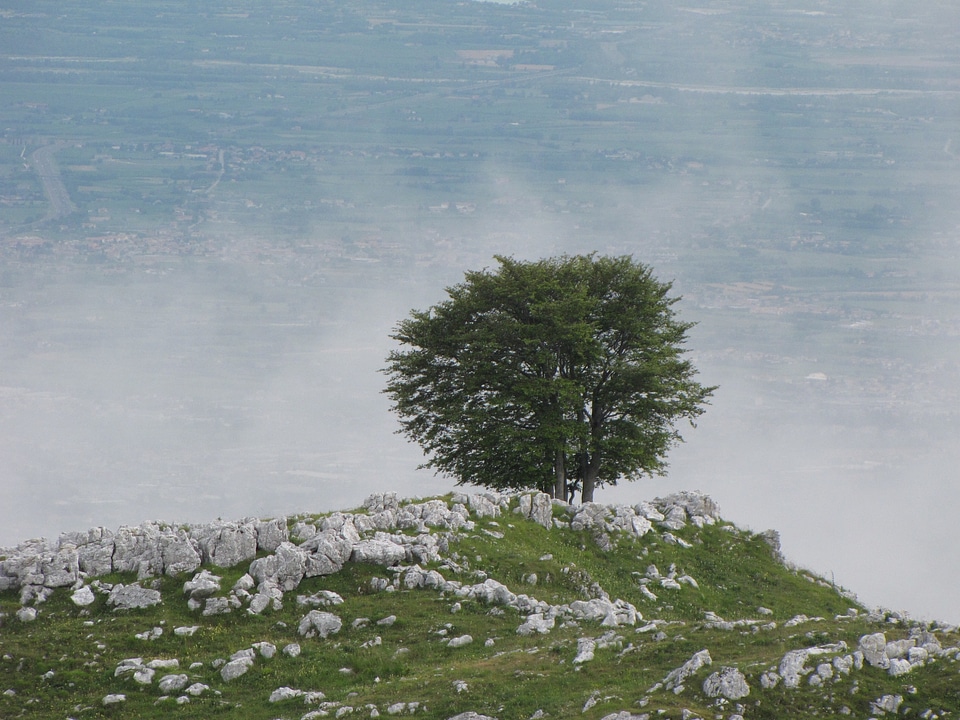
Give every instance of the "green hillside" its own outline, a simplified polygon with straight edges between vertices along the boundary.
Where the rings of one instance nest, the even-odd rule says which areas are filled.
[[[434,556],[408,557],[392,566],[352,561],[333,574],[305,578],[282,595],[282,605],[252,614],[252,592],[230,591],[251,567],[248,561],[231,568],[206,567],[220,578],[220,590],[190,609],[183,585],[197,573],[140,579],[141,587],[159,589],[163,602],[143,609],[119,610],[108,605],[108,588],[137,583],[136,573],[83,578],[36,603],[15,588],[0,593],[0,717],[7,718],[283,718],[407,716],[444,719],[471,712],[497,718],[721,718],[878,717],[890,713],[930,719],[960,712],[957,630],[863,608],[850,594],[779,559],[773,537],[744,531],[712,514],[679,513],[669,497],[642,508],[552,506],[553,521],[535,518],[520,496],[495,496],[487,503],[459,493],[432,503],[395,500],[394,511],[413,508],[425,523],[388,533],[357,521],[364,542],[375,539],[417,552],[432,547]],[[344,515],[287,518],[290,543],[258,556],[271,562],[322,526],[382,516],[369,507]],[[324,638],[302,636],[301,623],[311,610],[338,617],[342,625]],[[454,530],[430,525],[424,507],[463,513],[463,524]],[[253,657],[240,677],[225,681],[224,662],[245,649]],[[77,587],[94,588],[93,602],[84,608],[71,599]],[[204,615],[204,608],[219,608],[224,614]],[[588,619],[596,607],[605,618]],[[0,557],[9,564],[16,550]]]

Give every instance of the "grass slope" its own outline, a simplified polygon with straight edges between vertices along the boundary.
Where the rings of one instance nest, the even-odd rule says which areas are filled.
[[[865,633],[884,632],[889,641],[918,632],[908,620],[868,612],[827,582],[782,564],[761,537],[721,522],[699,528],[691,524],[673,534],[693,547],[667,543],[660,527],[639,538],[615,534],[613,548],[604,552],[590,533],[558,527],[546,529],[511,512],[494,519],[477,517],[475,530],[448,537],[449,548],[435,568],[447,579],[473,585],[487,576],[553,605],[588,598],[601,591],[634,604],[644,617],[636,626],[602,627],[594,621],[560,622],[549,634],[522,636],[516,630],[524,618],[511,608],[497,608],[428,589],[373,591],[371,578],[393,578],[391,569],[352,563],[335,575],[305,579],[296,591],[285,595],[282,609],[255,616],[241,610],[209,618],[188,609],[182,586],[187,577],[156,579],[164,603],[149,609],[117,612],[107,607],[101,594],[88,609],[76,608],[67,589],[56,590],[33,622],[18,621],[19,597],[11,592],[0,597],[0,718],[288,718],[392,715],[403,702],[402,714],[442,719],[470,710],[504,720],[534,716],[600,718],[623,711],[666,718],[722,718],[877,717],[874,703],[885,695],[901,695],[900,714],[931,719],[960,712],[960,679],[954,651],[898,677],[867,665],[814,686],[806,676],[797,688],[761,688],[760,674],[777,667],[787,651],[843,641],[852,653]],[[295,598],[322,590],[336,591],[345,602],[326,609],[343,619],[342,631],[325,639],[301,639],[296,628],[307,610]],[[215,663],[260,641],[280,647],[299,641],[300,656],[258,657],[249,673],[225,683]],[[735,702],[706,696],[702,687],[706,676],[724,666],[739,668],[750,685],[750,695]],[[178,659],[180,670],[160,670],[148,686],[114,674],[119,661],[130,657]],[[651,565],[695,578],[697,584],[670,590],[651,583],[657,601],[642,594],[638,580]],[[211,689],[183,704],[159,691],[157,681],[167,673],[182,673]],[[680,692],[653,687],[702,649],[708,649],[714,663],[696,672]],[[281,687],[324,692],[326,704],[307,705],[302,698],[269,703],[270,693]],[[579,638],[605,638],[591,661],[575,665]],[[757,619],[731,629],[709,627],[704,615],[710,611],[726,620]],[[927,626],[946,649],[958,645],[957,629]],[[248,568],[244,565],[221,571],[223,595]],[[446,646],[447,639],[470,634],[474,642],[458,649]],[[124,703],[104,707],[103,697],[117,692],[127,696]],[[175,635],[173,628],[197,625],[200,630],[188,637]],[[136,634],[162,627],[156,640],[137,639]],[[130,583],[136,578],[116,575],[101,581]],[[808,660],[811,669],[836,653]],[[376,623],[391,614],[398,619],[390,626]],[[556,518],[570,520],[562,509],[555,508]],[[661,621],[655,629],[643,630],[651,620]]]

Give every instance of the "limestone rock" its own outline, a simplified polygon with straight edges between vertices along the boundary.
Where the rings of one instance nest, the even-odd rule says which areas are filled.
[[[579,638],[577,645],[577,654],[572,662],[576,665],[593,660],[595,656],[595,652],[597,645],[596,641],[591,638]]]
[[[458,648],[463,647],[472,643],[473,641],[473,637],[467,634],[450,639],[447,643],[448,647],[454,648]]]
[[[281,702],[302,697],[305,693],[301,690],[283,686],[273,691],[269,697],[268,701],[271,703]]]
[[[123,610],[149,607],[162,603],[160,591],[141,587],[137,582],[130,585],[117,584],[111,589],[106,604],[113,606],[118,610]]]
[[[482,715],[472,711],[461,713],[446,719],[449,720],[498,720],[490,716]]]
[[[212,524],[199,529],[197,538],[202,554],[204,562],[218,567],[231,568],[243,562],[251,560],[256,556],[257,546],[257,533],[255,523],[246,521]]]
[[[790,688],[795,688],[799,687],[800,679],[810,671],[804,667],[810,651],[804,649],[800,649],[787,652],[782,659],[779,666],[779,675],[783,679],[785,687]]]
[[[121,526],[114,537],[113,572],[136,572],[140,578],[161,574],[163,569],[163,560],[159,542],[160,532],[156,524],[146,523],[139,526]]]
[[[183,592],[188,595],[193,599],[202,599],[210,597],[220,591],[220,584],[222,577],[215,575],[204,569],[199,572],[190,580],[184,583]]]
[[[342,621],[339,617],[328,612],[312,610],[300,620],[298,630],[299,634],[304,637],[310,638],[319,636],[324,639],[331,635],[339,632],[342,626]]]
[[[865,635],[860,638],[858,648],[863,654],[865,661],[872,666],[887,670],[890,666],[890,660],[886,653],[887,642],[884,633],[879,632],[874,634]]]
[[[159,690],[163,693],[172,693],[183,689],[189,684],[189,677],[185,674],[170,674],[161,678],[158,684]]]
[[[712,659],[708,650],[704,649],[696,653],[685,663],[680,667],[670,672],[664,679],[663,683],[667,690],[673,690],[683,685],[686,679],[696,673],[699,669],[712,663]]]
[[[703,692],[710,697],[721,697],[731,700],[738,700],[749,695],[750,689],[745,677],[738,669],[731,667],[722,667],[720,671],[712,673],[703,684]]]
[[[169,576],[173,576],[195,571],[200,567],[202,559],[198,545],[184,530],[161,532],[157,540],[162,566],[162,572]]]
[[[521,635],[531,635],[535,633],[542,634],[547,634],[555,627],[555,618],[552,616],[545,617],[543,613],[532,613],[526,619],[517,629],[517,633]]]
[[[86,607],[92,604],[95,600],[95,596],[92,590],[89,586],[84,585],[73,592],[71,596],[71,601],[76,605],[80,607]]]
[[[285,591],[291,591],[297,588],[299,584],[306,574],[307,562],[307,552],[301,548],[289,542],[281,542],[276,549],[275,553],[266,557],[255,559],[250,566],[249,573],[257,583],[268,583],[278,587]]]
[[[229,682],[245,674],[254,664],[254,658],[251,656],[243,655],[231,660],[224,665],[220,670],[221,676],[224,681]]]
[[[258,551],[273,552],[278,548],[281,543],[289,541],[289,532],[287,526],[287,521],[285,517],[282,517],[271,520],[258,520],[255,525],[257,541],[257,547]]]
[[[401,546],[389,541],[383,540],[372,539],[360,541],[353,546],[351,561],[357,563],[366,563],[389,567],[400,563],[405,559],[406,553]]]
[[[317,534],[299,546],[307,553],[305,571],[305,576],[310,577],[327,575],[339,572],[345,562],[350,559],[354,543],[334,530],[328,530]]]
[[[123,694],[108,694],[103,698],[102,703],[105,706],[109,706],[122,703],[126,701],[126,696]]]

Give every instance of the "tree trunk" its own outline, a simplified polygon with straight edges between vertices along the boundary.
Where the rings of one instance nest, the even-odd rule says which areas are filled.
[[[554,465],[555,473],[555,480],[552,494],[554,498],[566,501],[566,474],[565,469],[564,454],[562,450],[556,450]]]

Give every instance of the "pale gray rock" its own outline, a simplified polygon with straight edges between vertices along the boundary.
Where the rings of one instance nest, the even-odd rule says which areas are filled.
[[[473,640],[472,636],[466,634],[450,639],[447,643],[448,647],[455,648],[459,648],[471,644]]]
[[[550,495],[543,493],[526,493],[519,496],[519,513],[524,517],[531,520],[544,527],[550,529],[553,525],[553,500]]]
[[[109,694],[103,697],[102,704],[105,706],[109,706],[122,703],[126,701],[126,696],[123,694]]]
[[[384,493],[376,493],[372,494],[365,499],[362,506],[371,514],[382,512],[386,510],[391,510],[396,511],[400,505],[400,498],[396,492],[388,492]]]
[[[787,652],[782,659],[779,666],[779,675],[783,679],[785,687],[790,688],[798,688],[802,677],[811,671],[804,666],[809,655],[809,650],[805,649],[800,649]]]
[[[574,665],[585,663],[593,660],[595,656],[595,652],[597,645],[596,641],[591,638],[579,638],[577,645],[577,654],[572,661]]]
[[[142,587],[136,583],[129,585],[117,584],[111,589],[106,603],[118,610],[123,610],[152,607],[163,602],[159,591]]]
[[[193,599],[203,599],[208,598],[220,591],[222,578],[209,572],[205,569],[199,572],[190,580],[184,583],[183,590],[184,594],[188,595]]]
[[[210,597],[205,599],[205,604],[202,613],[203,616],[212,616],[232,613],[232,608],[227,598],[223,597]]]
[[[71,595],[71,601],[76,605],[80,607],[86,607],[95,602],[95,595],[92,589],[89,586],[85,585],[75,590]]]
[[[357,563],[368,563],[388,567],[396,565],[403,561],[406,557],[406,553],[403,547],[392,542],[384,540],[371,539],[357,542],[353,547],[351,561]]]
[[[324,639],[331,635],[339,632],[342,626],[342,620],[337,616],[331,613],[317,610],[312,610],[302,618],[299,624],[298,631],[301,636],[308,638],[319,637]]]
[[[38,614],[37,608],[27,607],[22,607],[16,611],[16,616],[20,622],[26,623],[35,621]]]
[[[462,713],[447,718],[447,720],[497,720],[496,718],[489,716],[479,714],[473,711],[470,711]]]
[[[43,576],[43,585],[49,588],[70,586],[77,582],[79,575],[79,556],[76,547],[71,545],[64,545],[54,553],[46,556],[41,560],[40,571]]]
[[[745,677],[738,669],[731,667],[722,667],[720,671],[712,673],[705,681],[703,685],[703,692],[710,697],[722,697],[728,700],[738,700],[749,695],[750,689]]]
[[[252,576],[248,573],[246,573],[240,577],[233,586],[232,590],[235,592],[244,591],[248,592],[252,590],[256,587],[256,583]]]
[[[158,544],[162,567],[162,571],[170,577],[195,571],[200,567],[202,560],[198,544],[183,530],[162,532],[158,538]]]
[[[334,533],[347,541],[352,545],[360,541],[361,537],[353,521],[353,515],[340,512],[335,512],[321,520],[320,527],[322,531],[334,531]]]
[[[175,658],[158,658],[152,660],[147,663],[147,667],[158,670],[163,669],[171,670],[179,668],[179,660]]]
[[[552,616],[546,616],[542,613],[531,613],[526,619],[517,629],[517,633],[521,635],[531,635],[535,633],[542,634],[548,634],[555,626],[555,618]]]
[[[275,552],[281,543],[289,541],[289,533],[287,525],[287,520],[284,516],[270,520],[257,520],[255,524],[257,540],[257,550],[265,552]]]
[[[890,660],[886,654],[886,650],[887,642],[884,633],[879,632],[874,634],[865,635],[860,638],[858,648],[863,654],[864,659],[870,666],[886,669],[890,667]]]
[[[85,535],[84,542],[76,542],[79,569],[88,575],[95,577],[110,574],[113,570],[113,557],[115,550],[113,538],[113,533],[103,528],[96,528],[88,531]]]
[[[662,498],[656,498],[652,503],[669,517],[669,507],[681,507],[689,517],[698,516],[720,520],[720,506],[708,496],[698,491],[681,491]]]
[[[190,678],[185,674],[169,674],[160,679],[158,683],[158,688],[163,693],[170,693],[179,691],[187,687]]]
[[[252,597],[248,609],[248,613],[255,615],[261,614],[271,603],[271,597],[269,593],[260,592]]]
[[[687,514],[683,507],[675,506],[671,506],[665,509],[665,519],[659,523],[660,526],[671,530],[679,530],[686,526],[687,518]]]
[[[259,652],[260,656],[266,659],[271,659],[276,655],[277,649],[275,645],[266,641],[253,643],[252,647]]]
[[[889,661],[888,673],[894,677],[898,677],[907,674],[912,671],[913,667],[909,660],[898,658],[896,658]]]
[[[152,523],[145,523],[139,526],[121,526],[113,538],[114,550],[112,563],[114,572],[136,572],[139,578],[147,577],[161,574],[163,570],[163,560],[159,542],[160,536],[160,531],[157,525]]]
[[[704,649],[696,653],[685,663],[680,667],[670,672],[663,680],[663,684],[669,691],[683,685],[686,679],[690,677],[703,667],[712,664],[712,659],[708,650]]]
[[[133,658],[127,658],[120,661],[115,669],[114,677],[119,677],[130,674],[131,675],[144,667],[142,656]]]
[[[636,514],[651,522],[662,522],[666,517],[651,503],[645,501],[633,506]]]
[[[650,713],[634,714],[628,711],[621,711],[606,715],[600,720],[650,720]]]
[[[887,642],[885,649],[885,653],[889,659],[897,659],[907,657],[910,650],[916,647],[916,640],[912,638],[906,638],[904,639]]]
[[[327,530],[315,535],[300,545],[301,550],[307,551],[305,573],[306,577],[330,575],[340,571],[345,563],[350,559],[353,547],[353,542],[339,534],[336,530]]]
[[[149,685],[151,684],[156,673],[156,669],[144,666],[136,668],[132,674],[133,680],[140,685]]]
[[[766,690],[771,689],[777,686],[781,679],[780,675],[775,672],[764,672],[761,676],[760,683],[761,681],[761,687]]]
[[[301,653],[301,647],[298,643],[290,643],[284,646],[281,652],[285,655],[291,658],[297,658]]]
[[[304,695],[304,691],[284,686],[273,691],[267,700],[271,703],[281,702],[300,698]]]
[[[196,697],[201,695],[205,692],[210,689],[207,685],[198,682],[192,684],[183,691],[188,695]]]
[[[246,673],[254,665],[254,657],[243,655],[224,664],[220,671],[221,677],[226,683],[236,679]]]
[[[884,695],[871,703],[871,710],[879,714],[890,713],[897,713],[903,701],[903,697],[899,695]]]
[[[205,563],[224,568],[231,568],[243,562],[252,560],[256,556],[257,546],[257,533],[255,524],[251,521],[241,521],[213,524],[198,529],[196,537]]]
[[[489,493],[470,494],[467,500],[467,504],[471,511],[479,517],[495,517],[499,516],[499,497]]]
[[[307,559],[308,553],[300,547],[288,542],[280,542],[274,554],[254,560],[250,566],[249,573],[257,583],[268,583],[276,586],[285,591],[291,591],[297,588],[306,573]]]

